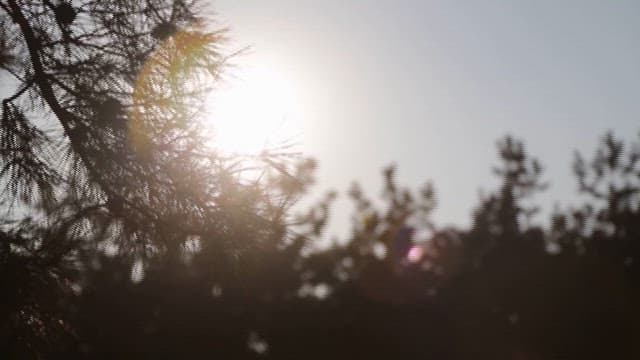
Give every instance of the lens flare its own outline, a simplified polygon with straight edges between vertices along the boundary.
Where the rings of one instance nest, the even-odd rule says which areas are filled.
[[[413,245],[408,252],[407,256],[407,260],[411,263],[417,263],[421,261],[424,255],[424,250],[422,246],[420,245]]]

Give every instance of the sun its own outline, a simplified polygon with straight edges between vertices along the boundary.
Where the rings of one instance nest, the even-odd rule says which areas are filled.
[[[217,150],[227,154],[235,154],[252,155],[267,150],[278,148],[284,145],[295,145],[302,135],[302,129],[299,119],[297,108],[298,103],[290,80],[282,73],[267,65],[254,65],[237,68],[224,82],[222,86],[210,95],[207,102],[207,124],[211,127],[212,137],[212,144]]]

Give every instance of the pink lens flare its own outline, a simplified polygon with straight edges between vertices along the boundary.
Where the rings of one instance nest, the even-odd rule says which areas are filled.
[[[424,254],[424,251],[423,246],[419,245],[415,245],[410,248],[410,249],[407,255],[407,260],[411,263],[416,263],[423,259]]]

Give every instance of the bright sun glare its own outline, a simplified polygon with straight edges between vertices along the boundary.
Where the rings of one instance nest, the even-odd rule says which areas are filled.
[[[246,66],[235,70],[224,82],[222,86],[212,93],[208,101],[208,122],[211,126],[213,131],[213,144],[216,148],[224,153],[256,154],[264,150],[279,148],[285,144],[294,145],[301,139],[302,129],[295,110],[297,100],[290,81],[281,73],[267,66]]]

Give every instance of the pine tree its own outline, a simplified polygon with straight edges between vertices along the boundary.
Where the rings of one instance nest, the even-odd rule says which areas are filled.
[[[22,347],[45,351],[36,342],[55,339],[50,333],[66,331],[63,318],[56,311],[57,304],[81,287],[83,270],[103,251],[110,251],[143,269],[152,258],[163,256],[169,261],[182,262],[185,244],[197,243],[198,250],[222,258],[240,258],[262,244],[284,242],[288,209],[304,187],[304,173],[313,169],[312,162],[299,162],[287,154],[264,153],[253,159],[260,162],[262,175],[252,182],[239,175],[247,165],[242,159],[221,156],[212,149],[203,126],[202,112],[207,94],[214,88],[229,58],[223,48],[226,30],[215,29],[200,3],[188,0],[127,1],[115,0],[46,1],[0,0],[0,73],[3,83],[14,86],[3,94],[0,130],[0,178],[4,221],[1,231],[0,261],[3,293],[10,295],[1,312],[3,346],[20,343]]]

